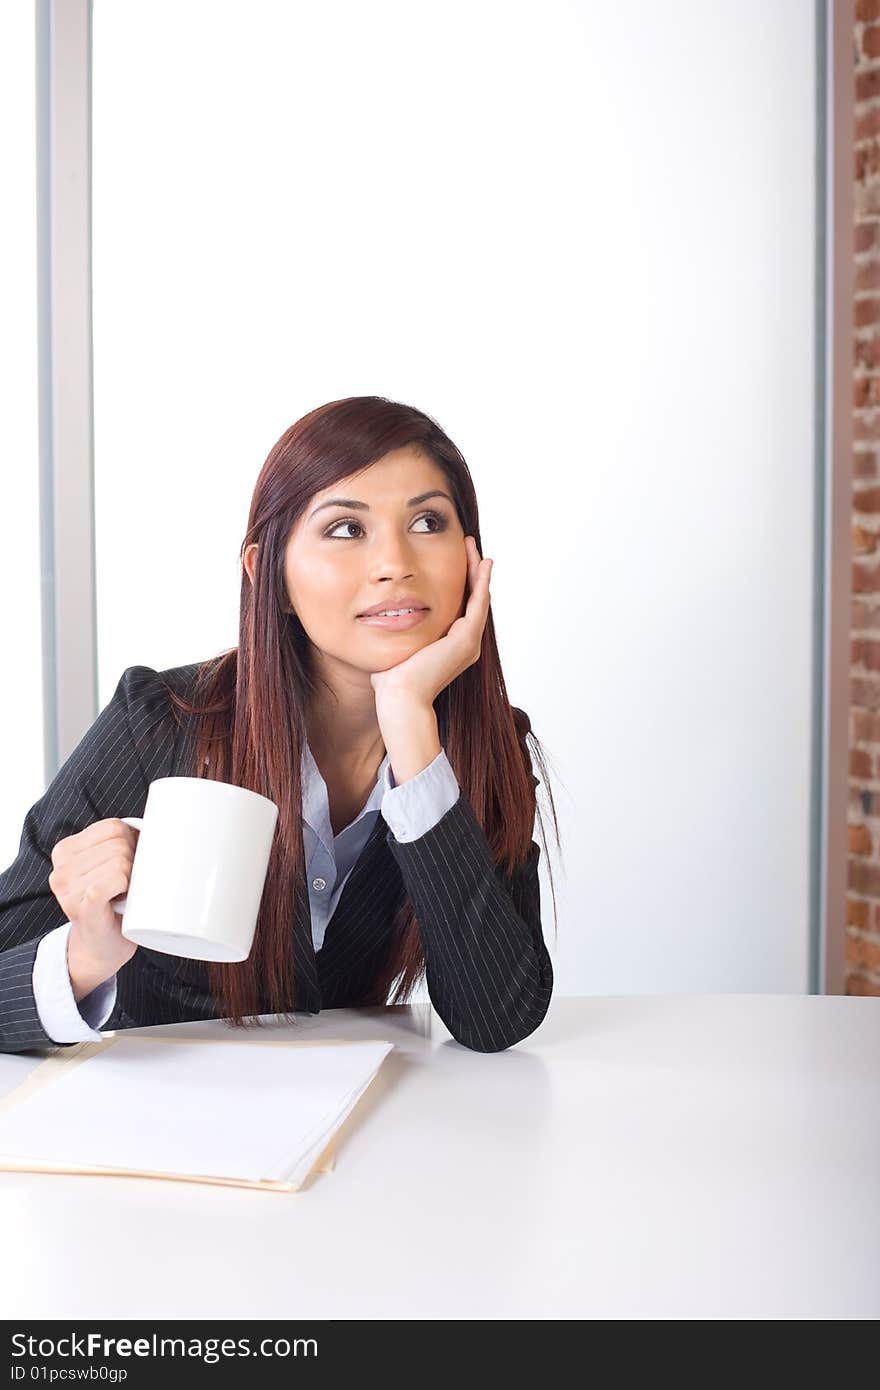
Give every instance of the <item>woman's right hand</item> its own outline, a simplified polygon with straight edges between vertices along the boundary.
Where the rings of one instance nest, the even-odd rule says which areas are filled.
[[[111,900],[127,892],[139,831],[115,817],[93,823],[80,832],[60,840],[51,853],[53,868],[48,880],[50,888],[71,924],[68,942],[68,968],[76,1000],[82,998],[100,983],[109,978],[133,956],[138,946],[121,935],[122,916],[114,910]]]

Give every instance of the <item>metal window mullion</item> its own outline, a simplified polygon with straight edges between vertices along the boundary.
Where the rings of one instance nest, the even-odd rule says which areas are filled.
[[[850,679],[853,337],[854,259],[853,235],[855,194],[853,168],[855,76],[853,68],[855,0],[827,0],[827,28],[826,175],[825,342],[816,345],[823,356],[825,383],[823,527],[822,721],[821,764],[820,913],[816,989],[829,995],[845,992],[846,904],[848,877],[848,834]]]
[[[93,721],[98,709],[94,510],[91,285],[91,0],[36,0],[39,318],[41,558],[46,781],[51,779]]]

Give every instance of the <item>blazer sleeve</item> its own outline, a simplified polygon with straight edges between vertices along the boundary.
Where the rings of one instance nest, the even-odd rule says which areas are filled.
[[[413,841],[398,842],[389,830],[387,841],[400,870],[421,927],[428,991],[434,1008],[456,1040],[475,1051],[501,1051],[527,1037],[539,1026],[548,1011],[553,985],[553,971],[541,928],[539,874],[540,846],[533,839],[527,859],[509,876],[495,866],[489,843],[464,792],[434,827]],[[531,727],[525,715],[525,733]]]
[[[157,675],[147,667],[130,667],[123,673],[112,697],[36,803],[26,813],[17,857],[0,876],[0,1052],[16,1052],[34,1048],[61,1046],[48,1036],[40,1020],[33,992],[33,967],[38,946],[45,935],[68,920],[48,884],[56,842],[110,816],[138,815],[144,807],[148,784],[138,751],[138,738],[157,717],[156,702],[141,698],[141,691]]]

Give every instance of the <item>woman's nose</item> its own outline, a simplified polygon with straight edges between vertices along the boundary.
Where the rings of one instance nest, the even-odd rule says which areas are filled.
[[[372,582],[385,577],[398,580],[412,576],[415,567],[409,544],[405,538],[398,535],[390,535],[377,541],[374,554],[370,557],[369,570],[369,577]]]

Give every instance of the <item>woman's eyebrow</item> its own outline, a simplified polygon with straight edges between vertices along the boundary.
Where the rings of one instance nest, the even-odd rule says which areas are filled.
[[[340,506],[357,509],[370,510],[368,504],[354,499],[338,498],[333,498],[321,504],[313,510],[309,519],[322,509],[333,506]],[[452,498],[443,490],[432,490],[410,498],[406,505],[410,507],[418,505],[432,497],[443,497],[452,503]]]

